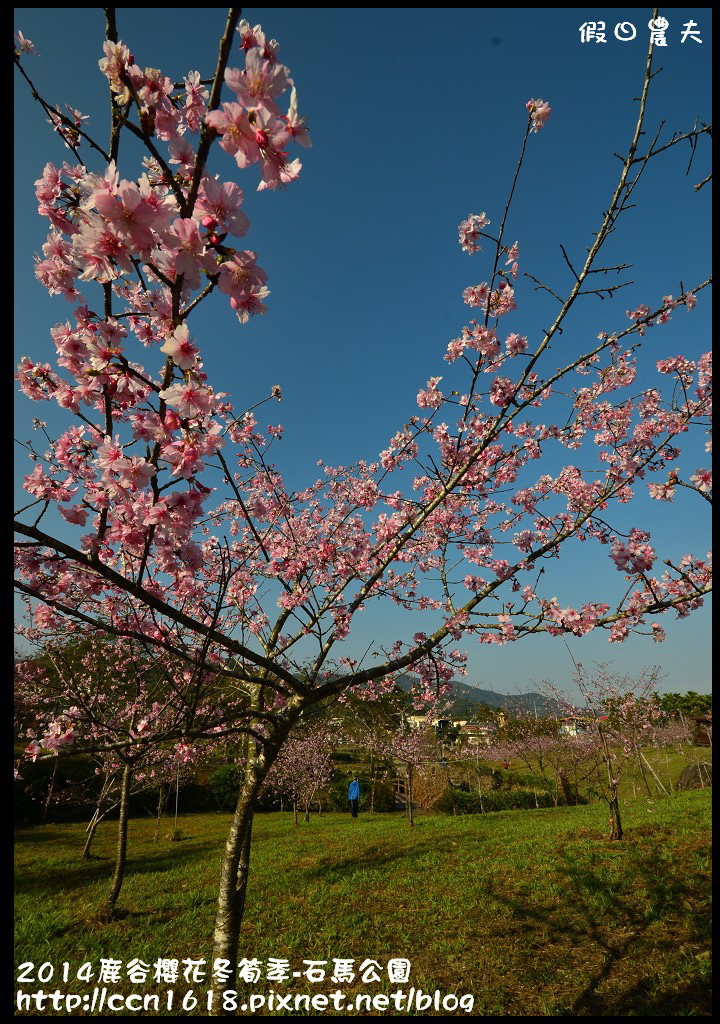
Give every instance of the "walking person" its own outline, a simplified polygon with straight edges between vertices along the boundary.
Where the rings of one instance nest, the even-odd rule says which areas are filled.
[[[356,776],[353,776],[348,788],[348,799],[350,803],[352,817],[357,819],[358,815],[360,793],[360,785]]]

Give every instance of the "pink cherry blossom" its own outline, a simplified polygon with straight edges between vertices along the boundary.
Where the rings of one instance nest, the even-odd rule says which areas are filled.
[[[209,92],[201,83],[201,77],[199,71],[191,71],[185,77],[186,98],[182,113],[186,124],[189,131],[194,134],[200,130],[202,119],[205,113]]]
[[[262,55],[266,60],[271,61],[276,59],[279,46],[276,40],[272,40],[268,41],[264,32],[259,24],[251,28],[249,23],[246,19],[242,19],[238,25],[237,30],[241,40],[241,48],[246,51],[256,47],[261,51]]]
[[[651,570],[656,557],[655,552],[649,544],[649,533],[632,528],[626,543],[616,539],[611,546],[611,557],[620,571],[635,573]]]
[[[297,112],[297,94],[294,85],[291,90],[291,95],[289,108],[285,119],[289,131],[294,141],[306,148],[310,148],[312,144],[307,124],[304,118],[300,117]]]
[[[511,333],[507,338],[505,343],[507,354],[512,357],[527,351],[527,338],[514,333]]]
[[[486,308],[488,299],[490,293],[488,284],[484,281],[482,284],[466,288],[463,292],[463,299],[468,305]]]
[[[298,159],[289,162],[286,147],[294,136],[284,119],[277,118],[263,110],[253,111],[256,131],[255,138],[258,148],[262,179],[257,190],[272,189],[285,185],[298,178],[302,165]]]
[[[211,390],[192,381],[181,384],[176,384],[159,392],[160,397],[169,405],[178,411],[180,417],[204,417],[210,413],[213,403],[213,394]]]
[[[157,473],[157,468],[141,457],[133,456],[128,459],[124,458],[115,462],[114,469],[117,473],[120,484],[134,490],[145,487]]]
[[[244,70],[234,69],[227,69],[225,73],[226,84],[236,93],[240,103],[247,108],[256,108],[261,107],[276,115],[281,113],[274,101],[288,88],[293,84],[286,67],[276,61],[269,61],[265,59],[259,47],[254,47],[246,51],[246,65]]]
[[[197,365],[198,348],[191,342],[188,325],[184,323],[177,327],[171,336],[166,339],[160,350],[172,358],[175,364],[183,370],[189,370]]]
[[[699,490],[706,493],[710,492],[712,489],[712,471],[707,469],[698,469],[695,474],[691,475],[690,480],[693,485]]]
[[[216,130],[221,136],[220,146],[227,152],[235,157],[238,167],[244,168],[258,161],[260,153],[255,131],[248,118],[246,110],[239,103],[223,103],[221,108],[210,112],[205,118],[206,123]]]
[[[445,398],[437,389],[437,385],[443,378],[439,376],[430,379],[427,383],[426,390],[421,390],[417,396],[417,404],[422,408],[431,408],[435,409],[439,408]]]
[[[98,64],[102,73],[108,78],[111,88],[118,96],[118,102],[125,103],[131,99],[131,95],[125,80],[133,68],[140,72],[139,68],[134,64],[134,59],[128,48],[120,41],[116,43],[106,39],[103,45],[103,49],[106,56],[100,59]]]
[[[153,227],[159,226],[161,222],[157,208],[147,200],[137,185],[124,181],[119,186],[115,197],[104,190],[99,190],[94,197],[96,209],[108,224],[111,224],[120,237],[130,240],[142,253],[149,251],[154,243]]]
[[[202,186],[196,207],[197,212],[214,218],[216,231],[228,232],[236,237],[241,237],[247,232],[249,225],[248,217],[240,210],[243,200],[242,190],[232,182],[222,182],[207,176],[203,180]]]
[[[254,252],[247,250],[235,254],[221,265],[218,285],[221,291],[240,302],[247,298],[250,294],[263,286],[267,280],[267,274],[256,264],[257,256]]]
[[[66,509],[61,508],[60,512],[67,522],[80,525],[81,526],[85,526],[88,514],[88,510],[80,506],[72,506]]]
[[[246,69],[225,71],[238,10],[231,10],[213,86],[195,70],[183,77],[140,65],[123,43],[106,41],[100,66],[109,83],[121,145],[102,171],[103,138],[89,148],[83,115],[71,110],[65,127],[88,163],[46,165],[34,188],[49,233],[36,260],[36,279],[52,294],[72,303],[50,332],[51,355],[22,359],[16,377],[30,401],[54,403],[26,448],[31,460],[16,526],[15,574],[28,613],[21,626],[28,641],[44,643],[81,636],[90,652],[60,706],[45,707],[23,740],[37,758],[76,747],[89,757],[99,752],[117,767],[129,751],[148,775],[159,764],[143,754],[146,743],[171,769],[201,759],[204,744],[226,727],[230,743],[250,744],[242,782],[252,804],[265,777],[307,728],[306,711],[334,702],[352,687],[370,700],[388,693],[404,670],[415,672],[413,702],[428,702],[467,669],[461,638],[500,646],[537,633],[560,639],[604,630],[614,644],[636,633],[664,639],[655,619],[685,617],[701,607],[711,587],[712,563],[704,551],[668,559],[639,518],[647,493],[659,501],[694,501],[711,490],[710,471],[697,466],[692,431],[707,441],[712,385],[710,357],[648,350],[642,331],[702,297],[704,282],[659,301],[642,291],[648,276],[638,273],[629,322],[604,302],[596,328],[568,331],[577,293],[598,278],[607,226],[622,227],[622,185],[595,227],[596,244],[580,260],[554,315],[530,325],[531,305],[513,317],[531,287],[518,274],[519,243],[485,235],[486,215],[470,215],[459,227],[460,245],[474,252],[483,233],[490,249],[483,282],[464,289],[472,313],[448,332],[445,379],[428,368],[416,384],[418,409],[409,409],[377,454],[347,465],[320,464],[308,481],[285,480],[276,454],[284,428],[266,422],[259,408],[281,390],[264,386],[262,399],[219,392],[211,368],[224,354],[202,331],[213,302],[228,302],[242,322],[265,310],[268,278],[253,250],[237,251],[230,243],[248,230],[238,171],[263,190],[283,188],[301,172],[292,145],[310,143],[293,87],[287,116],[280,115],[279,99],[293,81],[260,26],[239,25],[239,42]],[[355,650],[357,616],[367,609],[376,625],[391,627],[386,604],[411,623],[404,638],[379,631],[363,654]],[[603,547],[626,581],[584,573],[585,549]],[[528,130],[518,126],[523,174],[527,130],[539,131],[551,111],[545,100],[530,100]],[[411,769],[417,746],[401,731],[392,757]],[[620,693],[610,711],[626,724],[638,708]],[[621,748],[625,741],[604,711],[599,725]],[[233,832],[228,848],[235,855],[249,833],[245,824]],[[570,554],[571,594],[554,561]],[[111,671],[96,658],[102,636],[111,650]],[[511,326],[500,334],[496,321],[507,314]],[[43,689],[29,669],[28,688]],[[238,354],[229,334],[226,358]]]
[[[173,277],[183,275],[185,288],[196,289],[200,286],[200,271],[214,271],[216,267],[212,254],[207,252],[196,221],[190,218],[177,218],[163,235],[164,251],[156,261],[167,267],[171,264]]]
[[[541,99],[531,99],[526,103],[526,107],[529,112],[531,121],[531,130],[536,133],[541,130],[548,118],[551,112],[551,108],[547,102]]]
[[[29,55],[40,55],[32,41],[23,35],[22,31],[18,30],[14,35],[16,48],[19,53],[26,53]]]
[[[656,500],[663,501],[673,501],[675,494],[675,487],[668,483],[661,484],[655,483],[648,483],[648,489],[650,496]]]
[[[490,390],[490,401],[495,405],[502,407],[506,406],[512,400],[514,393],[514,386],[512,380],[506,378],[498,377],[493,383]]]
[[[472,214],[459,225],[459,240],[462,249],[470,254],[479,251],[480,247],[477,241],[481,234],[482,228],[490,224],[490,220],[486,218],[485,213],[478,214]]]

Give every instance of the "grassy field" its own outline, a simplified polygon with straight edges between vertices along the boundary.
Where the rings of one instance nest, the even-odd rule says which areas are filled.
[[[607,842],[607,810],[601,805],[459,817],[421,816],[411,831],[400,815],[313,815],[311,822],[294,828],[289,812],[256,817],[250,887],[240,957],[288,958],[292,969],[303,969],[303,960],[376,959],[382,966],[392,957],[407,957],[413,966],[408,984],[341,984],[312,984],[302,978],[282,984],[260,981],[246,992],[301,991],[393,992],[398,987],[474,995],[474,1015],[585,1016],[709,1016],[710,867],[709,862],[710,790],[682,793],[663,800],[628,799],[623,807],[627,836],[622,843]],[[159,958],[209,958],[217,881],[229,814],[181,816],[182,841],[152,843],[153,821],[131,820],[128,872],[121,897],[122,917],[107,923],[99,912],[107,893],[114,849],[113,824],[102,825],[92,862],[80,861],[84,834],[81,825],[52,825],[19,831],[17,846],[17,962],[70,964],[70,970],[101,958],[140,959],[151,965]],[[118,981],[112,991],[165,991],[150,978],[144,987]],[[396,1012],[392,1007],[370,1015],[463,1015],[463,1011]],[[77,982],[41,986],[82,993],[90,989]],[[151,1012],[147,1015],[207,1015],[202,1006],[193,1013]],[[178,998],[187,987],[205,991],[207,984],[174,986]],[[315,1015],[307,1012],[266,1011],[258,1015]]]
[[[699,762],[712,763],[712,749],[708,747],[686,747],[681,749],[645,747],[643,751],[644,763],[634,757],[625,762],[621,760],[622,772],[620,777],[619,794],[621,800],[630,799],[647,795],[660,796],[673,792],[684,768]],[[512,772],[527,776],[535,772],[540,779],[541,774],[533,757],[529,757],[527,762],[517,758],[510,761],[509,765]],[[597,785],[591,778],[580,783],[578,788],[581,795],[591,799],[597,799],[592,792],[605,787]],[[606,768],[600,763],[594,776],[601,785],[606,782]],[[475,778],[471,760],[465,772],[468,779]],[[482,762],[500,769],[503,762],[490,760]],[[484,790],[491,788],[488,778],[481,780]],[[548,778],[552,789],[552,767],[548,765]]]

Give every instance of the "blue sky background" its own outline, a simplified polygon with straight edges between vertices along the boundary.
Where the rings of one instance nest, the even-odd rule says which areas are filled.
[[[553,113],[542,132],[532,136],[506,238],[520,240],[520,266],[562,292],[569,284],[559,242],[580,262],[616,184],[619,161],[631,138],[644,68],[650,9],[247,9],[243,15],[280,41],[280,58],[291,69],[314,148],[295,152],[304,163],[300,180],[282,192],[256,192],[258,168],[240,173],[231,159],[217,150],[213,169],[243,186],[251,229],[241,244],[255,250],[270,279],[269,313],[241,327],[223,300],[204,305],[192,322],[211,384],[231,393],[238,409],[252,404],[279,383],[285,400],[266,417],[285,426],[285,437],[274,456],[291,489],[316,479],[318,458],[331,465],[373,459],[416,408],[415,395],[431,375],[451,375],[442,356],[469,317],[460,292],[488,277],[490,268],[482,253],[469,258],[457,245],[457,224],[470,213],[484,211],[497,229],[518,155],[530,96],[549,101]],[[696,193],[693,188],[710,170],[704,138],[688,177],[689,146],[677,147],[654,161],[637,193],[638,209],[631,211],[606,250],[605,263],[631,262],[633,284],[611,301],[585,298],[553,352],[558,365],[599,333],[627,327],[626,311],[709,277],[709,186]],[[33,277],[32,258],[44,241],[48,223],[37,216],[33,185],[46,162],[73,158],[44,123],[44,114],[16,75],[16,251],[17,354],[50,359],[49,326],[70,316],[71,308],[62,298],[51,299]],[[101,9],[16,8],[15,23],[42,54],[23,63],[47,101],[68,102],[91,116],[90,128],[106,143],[108,96],[97,66],[105,24]],[[648,106],[648,131],[665,119],[665,136],[690,129],[696,117],[710,122],[711,9],[663,9],[670,26]],[[191,68],[211,75],[226,9],[117,9],[118,32],[141,66],[158,67],[177,81]],[[663,616],[669,640],[660,646],[643,636],[612,646],[603,633],[570,642],[574,656],[586,664],[609,661],[623,674],[659,663],[665,675],[663,690],[710,690],[710,616],[707,608],[682,622]],[[540,636],[497,649],[468,642],[469,681],[509,693],[534,688],[545,678],[568,686],[573,665],[563,642]],[[684,491],[672,506],[648,501],[634,508],[627,524],[651,529],[658,550],[674,558],[709,548],[706,502]],[[603,550],[584,546],[562,561],[555,577],[560,605],[603,598],[593,580],[622,583]],[[648,337],[649,361],[683,352],[693,359],[710,346],[709,298],[705,292],[693,314],[678,309],[668,327],[654,329]],[[519,309],[502,326],[533,338],[552,320],[555,302],[521,278],[515,291]],[[29,438],[34,415],[59,425],[60,417],[20,396],[16,407],[17,437]],[[388,621],[387,613],[369,612],[353,641],[361,651]],[[587,20],[606,20],[607,44],[581,44],[579,26]],[[618,42],[612,32],[618,21],[631,21],[639,31],[633,42]],[[703,43],[680,43],[682,24],[696,20]],[[425,626],[398,616],[387,639]],[[710,462],[700,443],[694,446],[687,473]],[[137,175],[136,163],[121,167],[123,177]],[[30,471],[21,451],[16,475]]]

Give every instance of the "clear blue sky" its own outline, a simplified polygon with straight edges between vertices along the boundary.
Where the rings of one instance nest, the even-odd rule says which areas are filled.
[[[375,457],[398,427],[415,411],[415,395],[428,377],[449,372],[442,354],[468,318],[460,292],[489,274],[481,254],[469,258],[457,245],[457,224],[470,213],[485,211],[497,227],[517,158],[530,96],[550,101],[553,113],[543,131],[532,138],[508,233],[520,241],[521,267],[562,290],[569,281],[558,243],[577,256],[584,252],[614,187],[621,153],[630,140],[643,73],[650,9],[428,9],[249,8],[244,15],[281,42],[280,57],[291,70],[315,146],[297,152],[303,163],[301,178],[284,192],[255,192],[257,169],[240,174],[225,155],[214,167],[243,186],[251,228],[245,242],[270,275],[269,313],[242,328],[221,300],[201,310],[193,325],[211,382],[231,393],[238,407],[252,403],[280,383],[285,401],[268,416],[287,430],[275,457],[291,488],[315,480],[317,459],[336,465]],[[587,298],[556,350],[558,362],[598,333],[626,327],[625,310],[702,281],[709,275],[709,186],[696,194],[691,187],[708,173],[708,147],[703,145],[687,178],[687,145],[657,158],[607,259],[633,263],[633,284],[611,302]],[[48,328],[72,312],[62,298],[50,299],[32,275],[32,257],[44,240],[48,224],[37,217],[33,184],[46,162],[73,158],[45,127],[43,112],[16,78],[16,251],[17,355],[50,358]],[[102,9],[16,8],[14,26],[34,41],[42,56],[23,61],[46,100],[69,103],[87,113],[101,143],[107,139],[107,93],[97,67],[104,25]],[[670,26],[649,106],[648,129],[666,120],[666,133],[688,130],[696,117],[710,121],[711,9],[663,9]],[[226,9],[117,9],[118,31],[141,66],[158,67],[178,81],[190,68],[210,75]],[[681,622],[665,615],[666,645],[641,638],[610,646],[605,633],[571,642],[574,656],[585,663],[610,660],[620,673],[659,663],[666,674],[663,689],[709,691],[709,610]],[[547,677],[565,686],[573,671],[564,643],[543,636],[492,650],[468,641],[469,681],[507,692],[530,689]],[[671,506],[647,502],[629,524],[651,528],[659,549],[674,557],[710,546],[705,503],[690,493]],[[709,299],[704,295],[693,315],[679,310],[670,326],[652,332],[652,359],[684,352],[693,358],[710,345]],[[556,579],[561,603],[601,598],[578,584],[612,575],[605,552],[580,550]],[[507,320],[507,329],[535,336],[549,322],[554,301],[533,291],[527,278],[517,289],[519,311]],[[28,438],[33,415],[58,423],[48,410],[18,398],[17,437]],[[607,44],[581,44],[579,27],[590,17],[607,21]],[[370,612],[356,639],[361,650],[386,620]],[[637,40],[619,43],[612,30],[619,20],[635,23]],[[694,18],[703,41],[680,43],[682,24]],[[693,469],[710,459],[697,449]],[[18,477],[29,470],[19,454]]]

